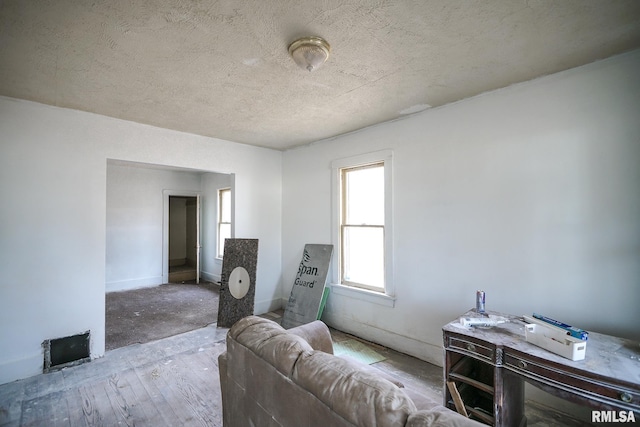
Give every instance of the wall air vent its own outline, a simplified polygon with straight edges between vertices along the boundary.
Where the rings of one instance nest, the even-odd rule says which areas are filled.
[[[90,341],[90,333],[88,331],[82,334],[61,338],[45,340],[42,344],[44,351],[44,373],[70,366],[74,366],[86,362],[90,361],[89,347]]]

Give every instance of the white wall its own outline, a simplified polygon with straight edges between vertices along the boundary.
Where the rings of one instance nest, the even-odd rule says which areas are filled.
[[[235,174],[235,223],[236,237],[258,238],[260,243],[256,297],[256,314],[281,305],[280,275],[281,270],[281,152],[157,128],[91,114],[7,98],[0,98],[0,235],[0,363],[0,384],[36,374],[42,371],[43,355],[41,343],[45,340],[91,330],[91,357],[104,355],[107,159],[113,159]]]
[[[187,194],[195,194],[201,191],[201,172],[182,171],[143,167],[134,163],[109,162],[107,166],[106,205],[106,292],[118,291],[167,283],[163,273],[166,268],[163,263],[163,252],[166,244],[163,233],[166,196],[165,190]],[[175,248],[183,259],[187,256],[184,237],[186,230],[186,211],[183,204],[182,215],[171,217],[182,224],[182,242]]]
[[[220,281],[221,260],[216,258],[217,212],[217,189],[228,188],[232,185],[231,175],[210,172],[170,169],[136,163],[110,161],[107,167],[106,288],[107,292],[159,285],[167,281],[163,252],[166,248],[164,224],[165,205],[169,194],[201,195],[201,270],[203,280]],[[181,222],[183,239],[174,249],[182,258],[186,258],[186,246],[184,238],[186,223],[186,211],[183,207],[178,215],[171,218]]]
[[[487,309],[517,314],[540,313],[586,329],[640,340],[640,261],[640,51],[508,88],[284,153],[283,160],[283,295],[288,297],[304,243],[331,243],[331,161],[383,149],[393,149],[394,286],[397,294],[394,308],[331,293],[323,319],[335,327],[390,346],[442,366],[442,326],[475,305],[475,290],[487,291]]]

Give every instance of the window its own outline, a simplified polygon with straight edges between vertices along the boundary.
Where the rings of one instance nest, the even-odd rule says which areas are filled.
[[[341,169],[341,214],[340,237],[340,261],[341,283],[380,291],[384,291],[384,162],[367,165]]]
[[[225,238],[231,238],[231,189],[227,188],[218,190],[218,234],[217,257],[221,258],[223,257]]]
[[[391,194],[391,151],[383,151],[347,159],[335,160],[332,165],[334,172],[334,199],[336,203],[334,210],[334,246],[338,250],[334,262],[334,281],[339,287],[338,292],[352,290],[363,291],[369,295],[379,295],[385,298],[393,296],[392,283]]]

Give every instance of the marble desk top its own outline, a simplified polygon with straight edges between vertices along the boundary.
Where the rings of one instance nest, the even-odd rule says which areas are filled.
[[[514,350],[527,355],[535,359],[544,360],[545,364],[593,378],[605,378],[627,386],[633,389],[640,390],[640,342],[593,332],[589,332],[586,351],[584,360],[573,361],[527,342],[525,336],[525,327],[526,323],[522,317],[488,311],[487,314],[493,318],[505,318],[508,322],[489,327],[462,326],[457,318],[443,327],[443,331],[458,334],[493,344],[498,348]],[[473,309],[460,317],[481,317]]]

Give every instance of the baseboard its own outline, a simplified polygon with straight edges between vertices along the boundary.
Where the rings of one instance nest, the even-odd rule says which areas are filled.
[[[443,349],[442,345],[435,345],[397,334],[393,332],[380,329],[370,325],[356,322],[351,318],[332,312],[325,310],[322,316],[322,320],[331,327],[358,337],[384,346],[427,362],[437,366],[443,367]]]
[[[221,279],[221,278],[220,274],[211,273],[209,272],[201,271],[201,278],[206,281],[211,282],[220,283]]]
[[[150,277],[135,279],[121,281],[109,282],[105,283],[105,292],[111,292],[138,289],[140,288],[157,286],[163,284],[165,282],[162,276],[157,276],[153,277]]]
[[[268,300],[256,301],[254,305],[254,315],[258,315],[266,313],[280,309],[282,306],[281,298],[273,298],[275,299]]]
[[[360,323],[354,322],[352,318],[333,313],[325,308],[321,319],[328,325],[339,330],[412,356],[437,366],[443,367],[443,349],[442,345],[435,345],[403,336],[368,325]],[[256,314],[262,314],[267,312],[285,308],[288,302],[288,298],[273,299],[269,309],[261,307],[264,311],[259,311],[256,305]]]

